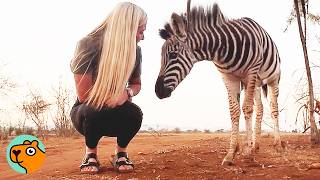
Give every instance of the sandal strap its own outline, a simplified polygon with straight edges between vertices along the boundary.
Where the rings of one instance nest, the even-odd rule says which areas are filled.
[[[126,152],[119,152],[116,154],[117,158],[118,159],[122,157],[126,157],[124,158],[128,159],[128,153]]]
[[[117,169],[119,169],[120,166],[127,165],[132,166],[134,169],[134,165],[133,162],[129,159],[128,154],[127,152],[119,152],[113,157],[113,161],[112,159],[111,164]],[[126,158],[123,160],[119,160],[119,158]]]
[[[99,170],[100,165],[99,160],[98,162],[97,155],[94,153],[89,153],[88,155],[87,153],[83,160],[81,165],[79,166],[81,170],[83,167],[93,166],[97,167]],[[89,162],[89,159],[92,158],[96,160],[96,162]]]
[[[86,155],[87,159],[88,159],[92,158],[97,159],[97,155],[94,153],[90,153]]]
[[[118,167],[121,166],[125,165],[129,165],[133,167],[134,167],[134,165],[130,159],[125,159],[127,160],[117,161],[116,163]]]
[[[123,165],[129,165],[133,167],[134,167],[133,162],[129,159],[128,154],[127,152],[118,152],[117,154],[117,158],[116,162],[115,162],[118,167],[119,167]],[[125,158],[125,160],[119,160],[119,158]]]
[[[85,162],[87,163],[83,163],[79,166],[80,168],[81,169],[85,167],[96,167],[98,170],[100,168],[100,164],[97,162]]]

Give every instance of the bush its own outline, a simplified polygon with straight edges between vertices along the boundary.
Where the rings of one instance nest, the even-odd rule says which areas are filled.
[[[174,128],[172,132],[175,133],[177,133],[178,134],[182,132],[180,128],[176,127],[177,128]]]
[[[211,131],[207,129],[206,130],[205,128],[204,133],[211,133]]]
[[[7,140],[9,136],[9,134],[8,130],[4,127],[0,127],[0,140]]]

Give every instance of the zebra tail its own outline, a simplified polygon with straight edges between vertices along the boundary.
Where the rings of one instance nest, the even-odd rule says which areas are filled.
[[[244,88],[245,90],[245,86],[244,83],[240,82],[240,90],[241,92]]]
[[[267,88],[267,84],[263,85],[262,84],[262,88],[261,86],[263,93],[264,97],[267,98],[267,93],[268,95],[267,91],[268,92]],[[244,83],[241,82],[240,85],[240,91],[241,91],[245,88]]]
[[[265,98],[267,98],[267,93],[268,95],[267,90],[267,84],[263,85],[262,86],[263,93]]]

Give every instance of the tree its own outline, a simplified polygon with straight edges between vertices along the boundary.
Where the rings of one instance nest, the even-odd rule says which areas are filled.
[[[304,10],[302,9],[305,9],[306,13],[306,20],[307,20],[313,23],[318,24],[320,25],[320,16],[315,14],[311,12],[309,12],[309,0],[304,0],[305,8],[304,8],[301,6],[299,6],[299,11],[300,17],[304,17]],[[291,11],[289,18],[287,20],[287,26],[285,30],[286,32],[290,24],[292,24],[297,17],[297,14],[295,9],[294,7]],[[298,0],[298,3],[300,4],[303,2],[300,0]]]
[[[26,117],[30,119],[34,122],[37,127],[38,134],[42,136],[44,139],[44,135],[43,131],[45,126],[45,121],[44,114],[48,109],[50,105],[43,97],[40,93],[37,93],[30,91],[30,99],[23,102],[22,105],[22,111],[25,113]]]
[[[304,129],[302,133],[304,133],[308,130],[310,129],[310,122],[307,120],[311,119],[309,117],[309,105],[306,103],[305,103],[301,105],[298,110],[296,116],[296,123],[298,122],[298,118],[300,114],[302,114],[303,124],[303,129]],[[316,113],[320,116],[320,101],[319,101],[315,99],[315,103],[316,103],[314,111]],[[319,121],[319,126],[320,124],[320,119]]]
[[[5,73],[4,68],[7,65],[4,62],[0,62],[0,95],[5,95],[11,90],[16,87],[16,85],[9,76]]]
[[[67,88],[67,87],[62,85],[62,82],[59,82],[57,89],[54,89],[54,96],[55,102],[52,104],[55,106],[56,110],[53,120],[55,127],[56,134],[59,136],[64,136],[64,137],[73,135],[75,133],[75,129],[73,127],[71,123],[71,120],[69,116],[69,112],[71,108],[71,104],[72,94]]]
[[[316,126],[314,116],[314,99],[313,84],[311,74],[309,61],[308,57],[308,53],[306,45],[306,5],[309,1],[305,2],[305,0],[300,0],[300,4],[298,0],[294,0],[294,4],[295,8],[299,31],[301,41],[304,55],[306,72],[307,73],[308,83],[309,102],[308,105],[309,105],[308,110],[308,115],[310,123],[311,137],[311,143],[314,144],[320,144],[320,140],[319,133]],[[300,7],[301,7],[304,20],[304,32],[303,32],[301,20],[300,15],[301,15],[300,11]],[[299,3],[301,6],[299,7]]]

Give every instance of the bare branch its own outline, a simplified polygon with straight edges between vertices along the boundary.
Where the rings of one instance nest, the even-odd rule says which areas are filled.
[[[26,117],[30,119],[34,122],[37,127],[38,132],[43,138],[44,136],[44,135],[42,131],[44,130],[45,122],[43,115],[49,108],[50,104],[45,100],[41,94],[37,92],[33,92],[31,89],[29,95],[30,99],[23,102],[22,105],[21,110],[25,113]]]
[[[72,96],[71,90],[68,90],[66,86],[63,85],[61,81],[60,81],[57,87],[53,89],[54,93],[54,97],[55,99],[54,104],[56,111],[53,118],[52,117],[55,126],[55,130],[57,135],[67,137],[65,136],[70,136],[74,134],[75,133],[75,129],[74,129],[70,119],[69,114],[71,107],[71,101],[73,94]]]
[[[298,116],[300,112],[302,109],[303,108],[307,108],[307,107],[304,103],[298,110],[296,115],[296,119],[295,123],[297,124],[298,118]]]
[[[14,83],[12,79],[5,73],[4,68],[7,64],[6,64],[3,62],[1,62],[0,67],[0,95],[7,95],[7,92],[9,92],[16,87],[16,83]]]

